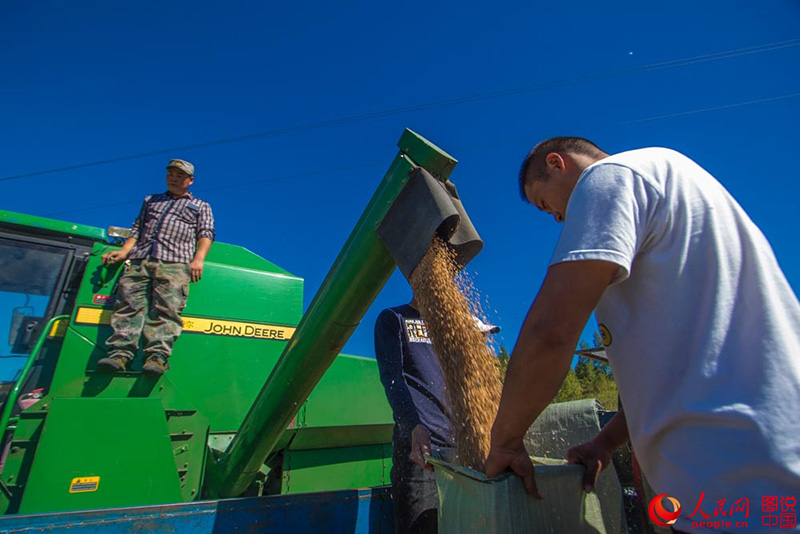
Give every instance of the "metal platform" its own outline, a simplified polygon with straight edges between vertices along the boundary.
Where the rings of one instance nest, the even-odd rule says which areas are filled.
[[[305,534],[328,533],[389,534],[394,532],[392,505],[388,487],[291,495],[230,499],[167,505],[109,509],[66,513],[9,516],[0,518],[0,532],[5,534],[20,533],[46,533],[51,534],[80,532],[85,534],[178,533],[275,533]]]

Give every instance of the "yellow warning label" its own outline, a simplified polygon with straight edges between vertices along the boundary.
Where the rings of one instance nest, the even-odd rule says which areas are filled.
[[[184,331],[210,335],[216,335],[251,338],[286,341],[290,340],[296,329],[295,327],[221,320],[187,316],[182,318]],[[110,324],[111,310],[95,308],[80,307],[77,313],[75,322],[79,324]]]
[[[95,491],[98,489],[100,478],[98,475],[93,477],[81,477],[73,478],[71,482],[69,491],[70,493],[91,492]]]
[[[111,310],[95,308],[80,307],[76,315],[75,322],[78,324],[99,324],[106,325],[110,324],[110,319],[112,314]]]

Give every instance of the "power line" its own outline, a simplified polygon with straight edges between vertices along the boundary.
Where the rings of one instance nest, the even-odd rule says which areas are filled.
[[[382,164],[385,161],[374,161],[372,162],[365,162],[358,164],[345,167],[325,169],[262,179],[204,188],[199,188],[193,189],[193,193],[203,193],[226,189],[231,189],[267,183],[273,183],[281,181],[303,178],[337,172],[353,171]],[[64,216],[63,215],[77,212],[88,211],[141,203],[141,199],[111,203],[106,203],[99,205],[81,208],[77,208],[50,213],[45,215],[47,217]]]
[[[551,82],[471,95],[427,103],[367,113],[301,125],[263,131],[256,133],[173,147],[135,154],[3,177],[0,181],[19,179],[125,161],[225,144],[228,144],[345,124],[435,108],[469,103],[484,100],[596,81],[639,72],[649,72],[773,51],[800,45],[800,38],[784,41],[736,49],[622,69]]]
[[[337,172],[350,171],[381,165],[385,161],[373,161],[345,167],[319,170],[230,184],[206,188],[199,188],[194,191],[200,193],[225,189],[231,189],[266,183],[270,183]],[[751,105],[800,97],[800,92],[785,95],[693,110],[615,123],[613,126],[623,126],[652,121],[666,119],[746,106]],[[60,216],[67,214],[102,209],[106,208],[140,203],[139,199],[115,203],[107,203],[95,206],[66,210],[44,215],[48,217]],[[518,138],[479,144],[460,148],[460,152],[473,151],[489,147],[501,146],[529,139]]]
[[[791,94],[774,97],[743,102],[719,106],[701,109],[675,113],[628,121],[618,124],[621,125],[627,125],[671,118],[718,110],[734,108],[749,105],[781,100],[798,97],[800,93],[793,93]]]

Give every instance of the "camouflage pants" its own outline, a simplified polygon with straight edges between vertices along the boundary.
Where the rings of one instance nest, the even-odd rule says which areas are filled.
[[[175,341],[182,331],[182,323],[181,314],[186,304],[191,278],[191,269],[187,263],[167,263],[156,260],[135,260],[128,265],[118,284],[115,307],[111,319],[113,333],[106,341],[109,355],[121,355],[132,358],[137,354],[140,335],[143,339],[143,351],[146,356],[160,354],[169,357]]]

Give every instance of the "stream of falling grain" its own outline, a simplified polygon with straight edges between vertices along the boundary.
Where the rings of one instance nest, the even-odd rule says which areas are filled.
[[[494,356],[485,337],[476,326],[467,297],[461,291],[455,279],[458,270],[452,252],[439,238],[435,238],[429,250],[411,274],[410,279],[422,317],[426,321],[434,349],[444,374],[449,415],[452,423],[455,445],[457,450],[456,463],[482,472],[489,451],[491,426],[497,412],[501,391],[501,384]]]

